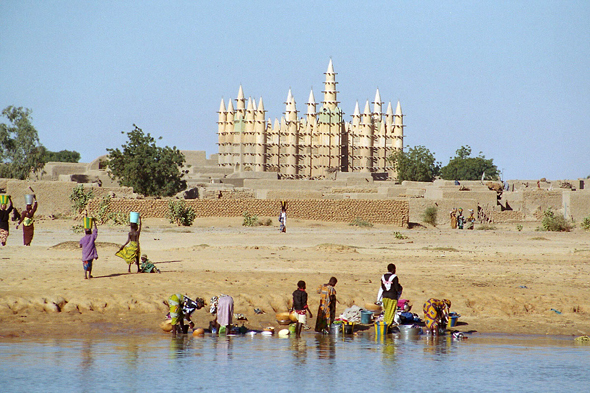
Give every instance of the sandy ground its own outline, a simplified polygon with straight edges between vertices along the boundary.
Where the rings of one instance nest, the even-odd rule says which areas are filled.
[[[523,223],[524,229],[518,233],[516,224],[498,225],[494,231],[464,231],[418,226],[408,229],[379,225],[367,229],[338,224],[290,219],[288,233],[281,235],[275,227],[242,228],[240,219],[198,219],[191,228],[178,227],[158,219],[146,220],[141,238],[142,251],[162,270],[161,274],[128,274],[126,262],[114,256],[117,246],[125,242],[127,228],[99,226],[98,248],[99,258],[94,264],[93,279],[84,281],[80,250],[76,245],[82,235],[71,232],[72,220],[38,220],[32,247],[22,247],[22,232],[12,229],[7,246],[0,250],[0,337],[95,335],[127,332],[160,331],[158,326],[168,311],[163,301],[176,292],[206,298],[224,293],[235,297],[235,312],[247,315],[246,327],[257,328],[276,324],[275,312],[287,310],[298,279],[307,281],[310,306],[315,315],[318,303],[317,286],[334,276],[338,278],[338,314],[353,303],[361,306],[375,300],[380,278],[388,263],[395,262],[404,291],[402,298],[411,299],[414,311],[422,317],[422,304],[429,298],[448,298],[453,302],[452,310],[461,314],[459,330],[468,331],[563,335],[590,334],[590,306],[588,302],[590,283],[590,234],[579,229],[569,233],[535,232],[536,223]],[[198,326],[207,326],[212,317],[207,310],[199,310],[192,316]],[[262,315],[254,314],[254,307],[267,311]],[[407,239],[396,239],[395,232],[403,234]]]

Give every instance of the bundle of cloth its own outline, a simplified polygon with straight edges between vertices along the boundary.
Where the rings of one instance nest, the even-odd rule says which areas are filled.
[[[361,321],[361,308],[358,306],[354,305],[344,310],[344,312],[340,315],[340,319],[351,323],[360,323]]]

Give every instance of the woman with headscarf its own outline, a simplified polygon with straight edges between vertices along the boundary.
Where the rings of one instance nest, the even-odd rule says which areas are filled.
[[[397,309],[398,300],[403,290],[402,286],[399,284],[399,280],[396,274],[396,266],[393,264],[388,264],[387,268],[388,272],[381,277],[380,288],[378,294],[378,302],[382,302],[384,313],[384,321],[388,327],[392,326]]]
[[[424,322],[426,326],[426,330],[435,335],[438,335],[440,329],[446,328],[446,326],[451,305],[451,301],[447,299],[440,300],[432,298],[425,302],[423,307],[424,317]]]
[[[21,213],[21,217],[19,221],[16,226],[16,230],[22,222],[23,225],[23,242],[25,246],[30,246],[34,236],[34,215],[38,207],[38,203],[35,195],[33,195],[34,201],[33,205],[27,203],[25,210]]]
[[[320,294],[320,301],[316,321],[315,332],[321,332],[328,333],[332,321],[334,321],[336,312],[336,293],[335,286],[338,280],[334,277],[331,277],[328,283],[319,286],[316,292]]]

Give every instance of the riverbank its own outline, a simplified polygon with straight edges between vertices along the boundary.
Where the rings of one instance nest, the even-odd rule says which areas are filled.
[[[257,328],[275,324],[274,311],[286,311],[298,280],[306,280],[310,306],[315,315],[319,299],[314,290],[332,276],[338,277],[338,314],[353,303],[361,306],[375,300],[380,276],[388,263],[395,263],[404,289],[403,297],[412,300],[413,311],[422,317],[422,304],[430,297],[451,299],[452,310],[461,314],[459,330],[498,333],[577,335],[590,334],[590,308],[587,304],[590,267],[587,262],[590,257],[589,234],[578,229],[571,233],[535,232],[536,223],[525,223],[522,231],[517,231],[516,224],[499,225],[492,231],[416,227],[404,230],[382,224],[367,229],[341,224],[289,219],[288,233],[281,235],[275,227],[242,228],[240,218],[198,219],[191,228],[178,227],[159,219],[147,219],[141,237],[142,250],[162,270],[161,274],[128,274],[126,264],[113,253],[126,240],[127,227],[99,227],[99,259],[94,263],[93,279],[85,280],[77,244],[82,235],[71,233],[72,220],[38,220],[32,247],[22,247],[22,232],[12,229],[7,246],[0,250],[0,336],[80,336],[130,332],[157,331],[167,309],[163,302],[169,295],[177,292],[206,298],[224,293],[235,297],[235,312],[247,316],[246,326]],[[211,317],[206,310],[199,310],[193,318],[198,326],[207,326]],[[263,309],[267,314],[257,315],[254,308]],[[396,231],[407,238],[397,240]]]

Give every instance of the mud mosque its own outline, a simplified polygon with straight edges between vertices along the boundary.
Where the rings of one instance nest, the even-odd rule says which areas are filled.
[[[246,99],[241,85],[236,100],[229,99],[227,106],[222,98],[218,115],[218,127],[219,165],[237,172],[276,172],[280,179],[324,179],[327,174],[337,172],[360,172],[380,174],[395,178],[395,173],[387,159],[394,151],[403,149],[403,116],[399,100],[394,112],[390,101],[385,112],[378,88],[371,108],[368,99],[361,114],[357,101],[350,123],[344,120],[344,111],[339,107],[336,74],[330,58],[324,81],[323,100],[319,109],[312,89],[306,104],[305,116],[299,117],[295,99],[289,89],[285,111],[280,120],[267,119],[262,97],[257,102],[250,97]]]

